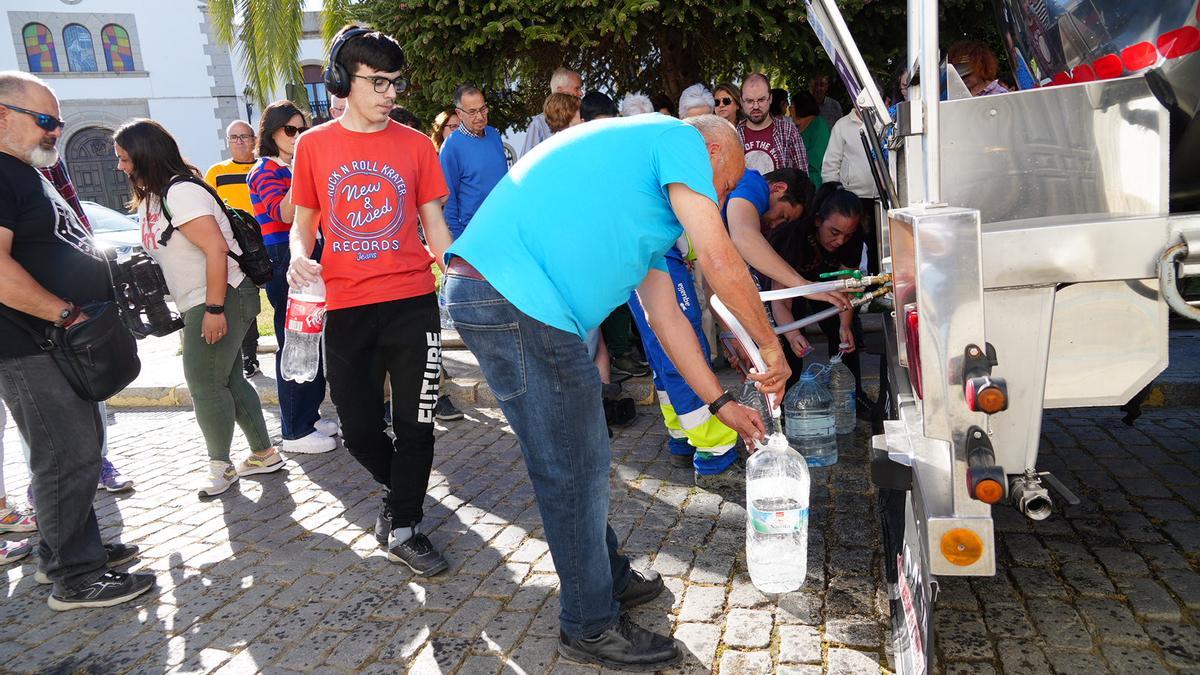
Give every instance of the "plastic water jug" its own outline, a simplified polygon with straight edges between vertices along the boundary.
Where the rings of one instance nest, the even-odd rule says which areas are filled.
[[[746,509],[747,515],[746,548],[749,575],[756,588],[765,593],[779,593],[797,590],[806,579],[810,483],[810,476],[805,459],[789,446],[785,437],[778,433],[768,436],[766,444],[758,443],[757,450],[748,458],[746,472]]]

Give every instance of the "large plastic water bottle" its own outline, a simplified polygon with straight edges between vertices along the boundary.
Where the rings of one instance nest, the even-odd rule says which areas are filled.
[[[443,277],[442,282],[438,290],[437,294],[439,309],[440,326],[442,330],[454,330],[454,323],[449,313],[445,295],[445,278]]]
[[[803,584],[807,573],[807,556],[810,478],[805,459],[789,447],[785,437],[779,433],[768,436],[766,445],[758,443],[756,452],[748,458],[746,468],[747,520],[746,551],[749,574],[753,584],[763,593],[780,593],[794,591]]]
[[[289,289],[285,323],[285,342],[280,364],[280,373],[283,378],[296,382],[309,382],[315,379],[319,366],[326,305],[326,291],[323,280],[319,279],[303,287]]]
[[[843,352],[840,352],[830,359],[829,377],[829,391],[832,398],[835,428],[836,434],[843,435],[852,433],[855,429],[857,420],[856,415],[856,383],[854,375],[842,361]],[[843,348],[849,346],[842,344]]]
[[[832,398],[819,379],[821,366],[814,364],[801,376],[800,381],[789,390],[784,398],[782,409],[786,438],[805,459],[810,467],[828,466],[836,463],[838,457]]]

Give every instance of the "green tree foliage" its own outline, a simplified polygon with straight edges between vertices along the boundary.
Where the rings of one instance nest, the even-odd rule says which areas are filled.
[[[402,103],[427,120],[448,104],[455,86],[468,81],[488,91],[494,126],[523,126],[541,107],[552,70],[562,64],[582,72],[586,87],[619,96],[629,92],[664,93],[674,99],[693,82],[739,81],[746,73],[761,69],[771,75],[777,87],[802,87],[811,73],[832,71],[806,20],[803,0],[363,0],[353,8],[355,14],[399,39],[410,61],[413,88]],[[881,84],[889,80],[906,47],[905,0],[847,0],[839,4],[867,62]],[[947,0],[942,3],[945,44],[969,36],[988,39],[996,32],[989,0]]]
[[[693,82],[739,81],[748,73],[759,69],[769,74],[776,85],[791,89],[805,85],[810,74],[833,71],[806,21],[803,0],[324,0],[323,32],[328,40],[347,19],[366,21],[400,40],[410,63],[411,90],[399,101],[427,122],[451,102],[452,90],[461,83],[475,83],[488,93],[494,127],[524,126],[541,108],[553,69],[563,64],[582,73],[586,86],[619,97],[629,92],[664,93],[674,99]],[[209,0],[223,42],[230,45],[239,36],[245,41],[239,55],[255,91],[270,91],[270,81],[298,81],[300,70],[296,63],[302,0]],[[877,82],[884,86],[905,52],[905,0],[846,0],[838,3]],[[942,0],[943,45],[968,37],[996,41],[990,0]]]

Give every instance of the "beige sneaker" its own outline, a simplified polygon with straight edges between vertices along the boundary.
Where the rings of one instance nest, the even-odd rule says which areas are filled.
[[[198,490],[200,498],[212,497],[221,494],[229,489],[238,479],[238,474],[231,463],[218,460],[209,460],[209,474],[206,481]]]
[[[245,476],[275,472],[284,468],[285,462],[273,446],[266,455],[252,453],[244,460],[238,464],[236,471],[238,476]]]

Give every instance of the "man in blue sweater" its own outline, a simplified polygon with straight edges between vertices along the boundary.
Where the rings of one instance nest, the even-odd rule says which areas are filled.
[[[488,108],[483,92],[473,85],[461,85],[455,90],[454,101],[460,122],[459,126],[442,147],[440,161],[450,193],[444,211],[451,235],[456,239],[461,235],[484,200],[507,171],[507,162],[499,132],[488,124]]]

